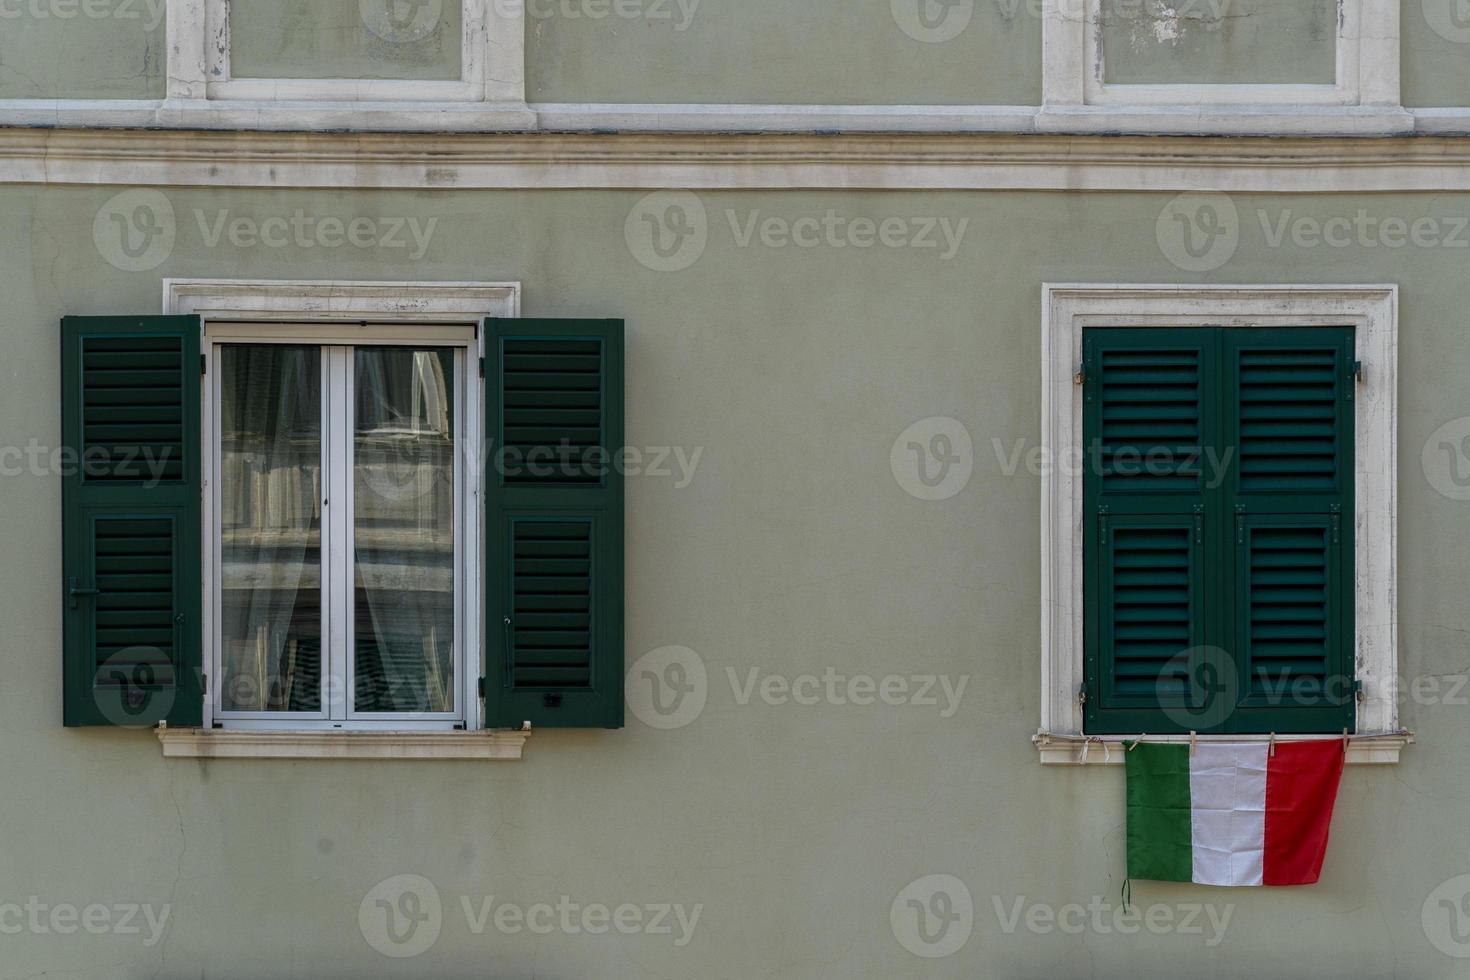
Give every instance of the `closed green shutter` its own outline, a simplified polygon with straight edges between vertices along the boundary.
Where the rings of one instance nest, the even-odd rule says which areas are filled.
[[[70,317],[63,319],[61,362],[63,461],[63,574],[64,723],[68,726],[149,726],[161,721],[184,727],[202,724],[200,369],[198,318],[154,317]]]
[[[1211,597],[1218,592],[1218,569],[1207,560],[1211,527],[1206,510],[1211,493],[1202,460],[1218,431],[1218,355],[1213,331],[1127,329],[1087,330],[1084,339],[1084,465],[1086,726],[1089,732],[1177,731],[1209,727],[1206,678],[1219,669],[1208,646]]]
[[[623,322],[614,320],[496,319],[486,323],[487,435],[487,617],[485,702],[487,724],[492,727],[623,727],[623,534],[624,490],[618,461],[623,441]]]
[[[1355,725],[1353,645],[1354,384],[1353,329],[1343,327],[1222,331],[1228,410],[1226,440],[1240,454],[1227,482],[1234,519],[1234,603],[1225,645],[1235,655],[1235,706],[1230,722],[1231,731],[1328,732]]]
[[[1352,726],[1353,330],[1347,327],[1283,329],[1233,328],[1109,328],[1084,331],[1084,587],[1085,725],[1089,733],[1258,732],[1326,732]]]

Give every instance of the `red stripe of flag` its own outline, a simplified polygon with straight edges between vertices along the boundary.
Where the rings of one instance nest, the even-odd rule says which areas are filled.
[[[1340,739],[1319,741],[1279,743],[1268,763],[1266,794],[1264,885],[1271,886],[1315,884],[1319,879],[1328,842],[1331,820],[1345,760],[1343,744]]]

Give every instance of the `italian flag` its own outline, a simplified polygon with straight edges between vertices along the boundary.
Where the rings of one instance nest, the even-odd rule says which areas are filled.
[[[1342,739],[1277,743],[1273,754],[1267,743],[1197,743],[1192,752],[1189,744],[1139,744],[1127,753],[1127,861],[1129,878],[1186,882],[1222,886],[1300,885],[1317,883],[1323,865],[1333,810],[1345,759]]]

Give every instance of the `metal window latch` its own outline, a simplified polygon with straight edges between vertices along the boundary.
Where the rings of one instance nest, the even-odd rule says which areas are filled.
[[[102,595],[101,590],[94,588],[80,588],[76,577],[71,577],[68,582],[68,601],[69,608],[77,609],[79,597],[93,598]]]

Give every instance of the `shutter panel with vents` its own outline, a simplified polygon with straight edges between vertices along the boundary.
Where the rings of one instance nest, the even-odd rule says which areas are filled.
[[[162,720],[181,727],[201,725],[203,692],[201,623],[199,319],[192,317],[67,317],[62,322],[62,432],[69,459],[63,473],[63,575],[64,721],[67,726],[150,726]]]
[[[1207,619],[1211,598],[1218,590],[1218,570],[1207,561],[1211,536],[1220,532],[1208,519],[1207,507],[1214,489],[1206,484],[1202,454],[1218,432],[1217,352],[1214,331],[1206,330],[1111,329],[1086,331],[1084,338],[1084,381],[1085,655],[1088,699],[1084,708],[1088,732],[1176,731],[1208,728],[1207,677],[1221,668],[1208,644]]]
[[[1353,726],[1353,332],[1352,328],[1088,328],[1083,337],[1085,716],[1088,733],[1179,732],[1330,732]]]
[[[487,435],[492,441],[487,462],[487,562],[486,721],[492,727],[623,727],[623,485],[616,463],[623,440],[623,325],[621,321],[504,319],[486,321]]]
[[[1233,631],[1225,645],[1236,654],[1238,704],[1230,722],[1232,731],[1324,732],[1354,726],[1352,585],[1353,581],[1354,447],[1353,424],[1353,329],[1343,327],[1224,331],[1227,443],[1236,447],[1240,457],[1228,485],[1234,520],[1234,613],[1225,629]]]

